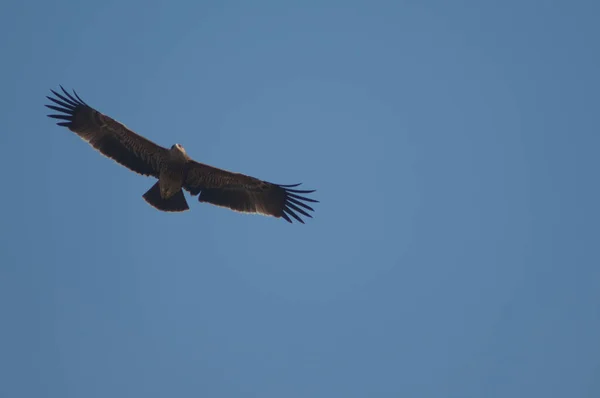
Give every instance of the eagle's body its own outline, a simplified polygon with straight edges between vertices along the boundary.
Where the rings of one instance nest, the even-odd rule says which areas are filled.
[[[290,188],[300,185],[280,185],[271,183],[238,173],[234,173],[197,162],[190,158],[183,147],[177,143],[169,149],[160,146],[130,130],[122,124],[90,107],[74,91],[74,97],[62,88],[64,96],[52,90],[56,98],[46,97],[60,106],[50,105],[45,106],[62,113],[47,116],[65,121],[56,124],[70,129],[104,155],[137,173],[159,179],[143,196],[148,203],[159,210],[171,212],[181,212],[189,209],[183,190],[199,196],[199,201],[213,204],[241,212],[262,214],[282,218],[291,223],[290,216],[303,223],[303,221],[296,213],[311,217],[307,212],[314,210],[304,202],[318,202],[299,195],[314,192]]]
[[[180,144],[176,144],[171,147],[166,156],[165,162],[160,164],[159,180],[148,192],[143,195],[144,199],[153,206],[161,210],[184,211],[189,209],[182,190],[186,173],[186,167],[191,160],[183,148]]]
[[[183,185],[186,165],[190,159],[185,152],[185,151],[178,143],[169,150],[167,162],[162,166],[159,174],[160,192],[163,199],[167,199],[174,195],[177,191],[181,190]]]

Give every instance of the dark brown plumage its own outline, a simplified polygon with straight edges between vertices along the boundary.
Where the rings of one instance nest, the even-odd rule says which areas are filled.
[[[148,203],[159,210],[171,212],[181,212],[189,209],[183,190],[198,196],[199,201],[247,213],[256,213],[284,219],[291,223],[293,219],[305,223],[299,215],[312,217],[308,212],[314,210],[304,202],[319,202],[301,195],[315,191],[292,189],[299,185],[278,185],[239,173],[234,173],[197,162],[191,159],[181,145],[175,144],[169,149],[162,147],[132,131],[122,124],[90,107],[73,90],[73,96],[61,87],[64,95],[52,90],[55,97],[46,97],[55,104],[45,106],[61,113],[48,116],[62,121],[56,124],[66,127],[75,133],[104,155],[139,174],[154,177],[159,180],[142,196]]]

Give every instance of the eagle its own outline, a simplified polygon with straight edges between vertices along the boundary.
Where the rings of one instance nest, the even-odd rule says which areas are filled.
[[[169,212],[182,212],[190,209],[182,190],[188,191],[192,196],[198,195],[198,201],[230,209],[237,212],[258,214],[281,218],[292,224],[292,218],[304,224],[302,216],[312,218],[310,211],[315,211],[306,202],[318,203],[319,201],[303,196],[316,191],[295,189],[302,184],[282,185],[261,180],[244,174],[231,172],[198,162],[189,157],[185,149],[177,143],[167,149],[137,134],[119,122],[93,108],[83,101],[75,91],[71,94],[60,85],[63,94],[50,89],[54,96],[45,96],[54,103],[44,106],[60,113],[47,115],[48,117],[61,120],[57,125],[68,128],[105,156],[141,175],[153,177],[159,180],[141,197],[149,204],[160,211]]]

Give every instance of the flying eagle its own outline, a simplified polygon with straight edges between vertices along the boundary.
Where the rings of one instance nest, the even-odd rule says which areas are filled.
[[[104,155],[135,172],[142,175],[155,177],[159,180],[143,195],[144,200],[157,209],[168,212],[181,212],[189,209],[183,190],[184,189],[192,195],[199,195],[198,200],[244,213],[256,213],[283,219],[292,224],[291,217],[304,224],[298,214],[313,218],[307,211],[315,211],[304,202],[319,202],[301,195],[315,191],[293,189],[301,184],[287,185],[278,185],[239,173],[234,173],[197,162],[190,158],[182,146],[175,143],[169,150],[135,133],[119,122],[89,106],[74,91],[72,96],[60,85],[64,95],[52,90],[55,97],[45,97],[57,105],[44,105],[61,113],[47,115],[52,118],[63,120],[57,124],[68,128]]]

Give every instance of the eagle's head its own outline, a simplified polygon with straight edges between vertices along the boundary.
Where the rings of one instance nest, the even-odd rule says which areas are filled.
[[[177,143],[171,147],[171,151],[176,151],[181,153],[186,154],[186,152],[182,145],[181,145]]]
[[[186,159],[188,158],[187,154],[185,150],[181,145],[176,143],[170,148],[170,152],[177,158],[181,158]]]

